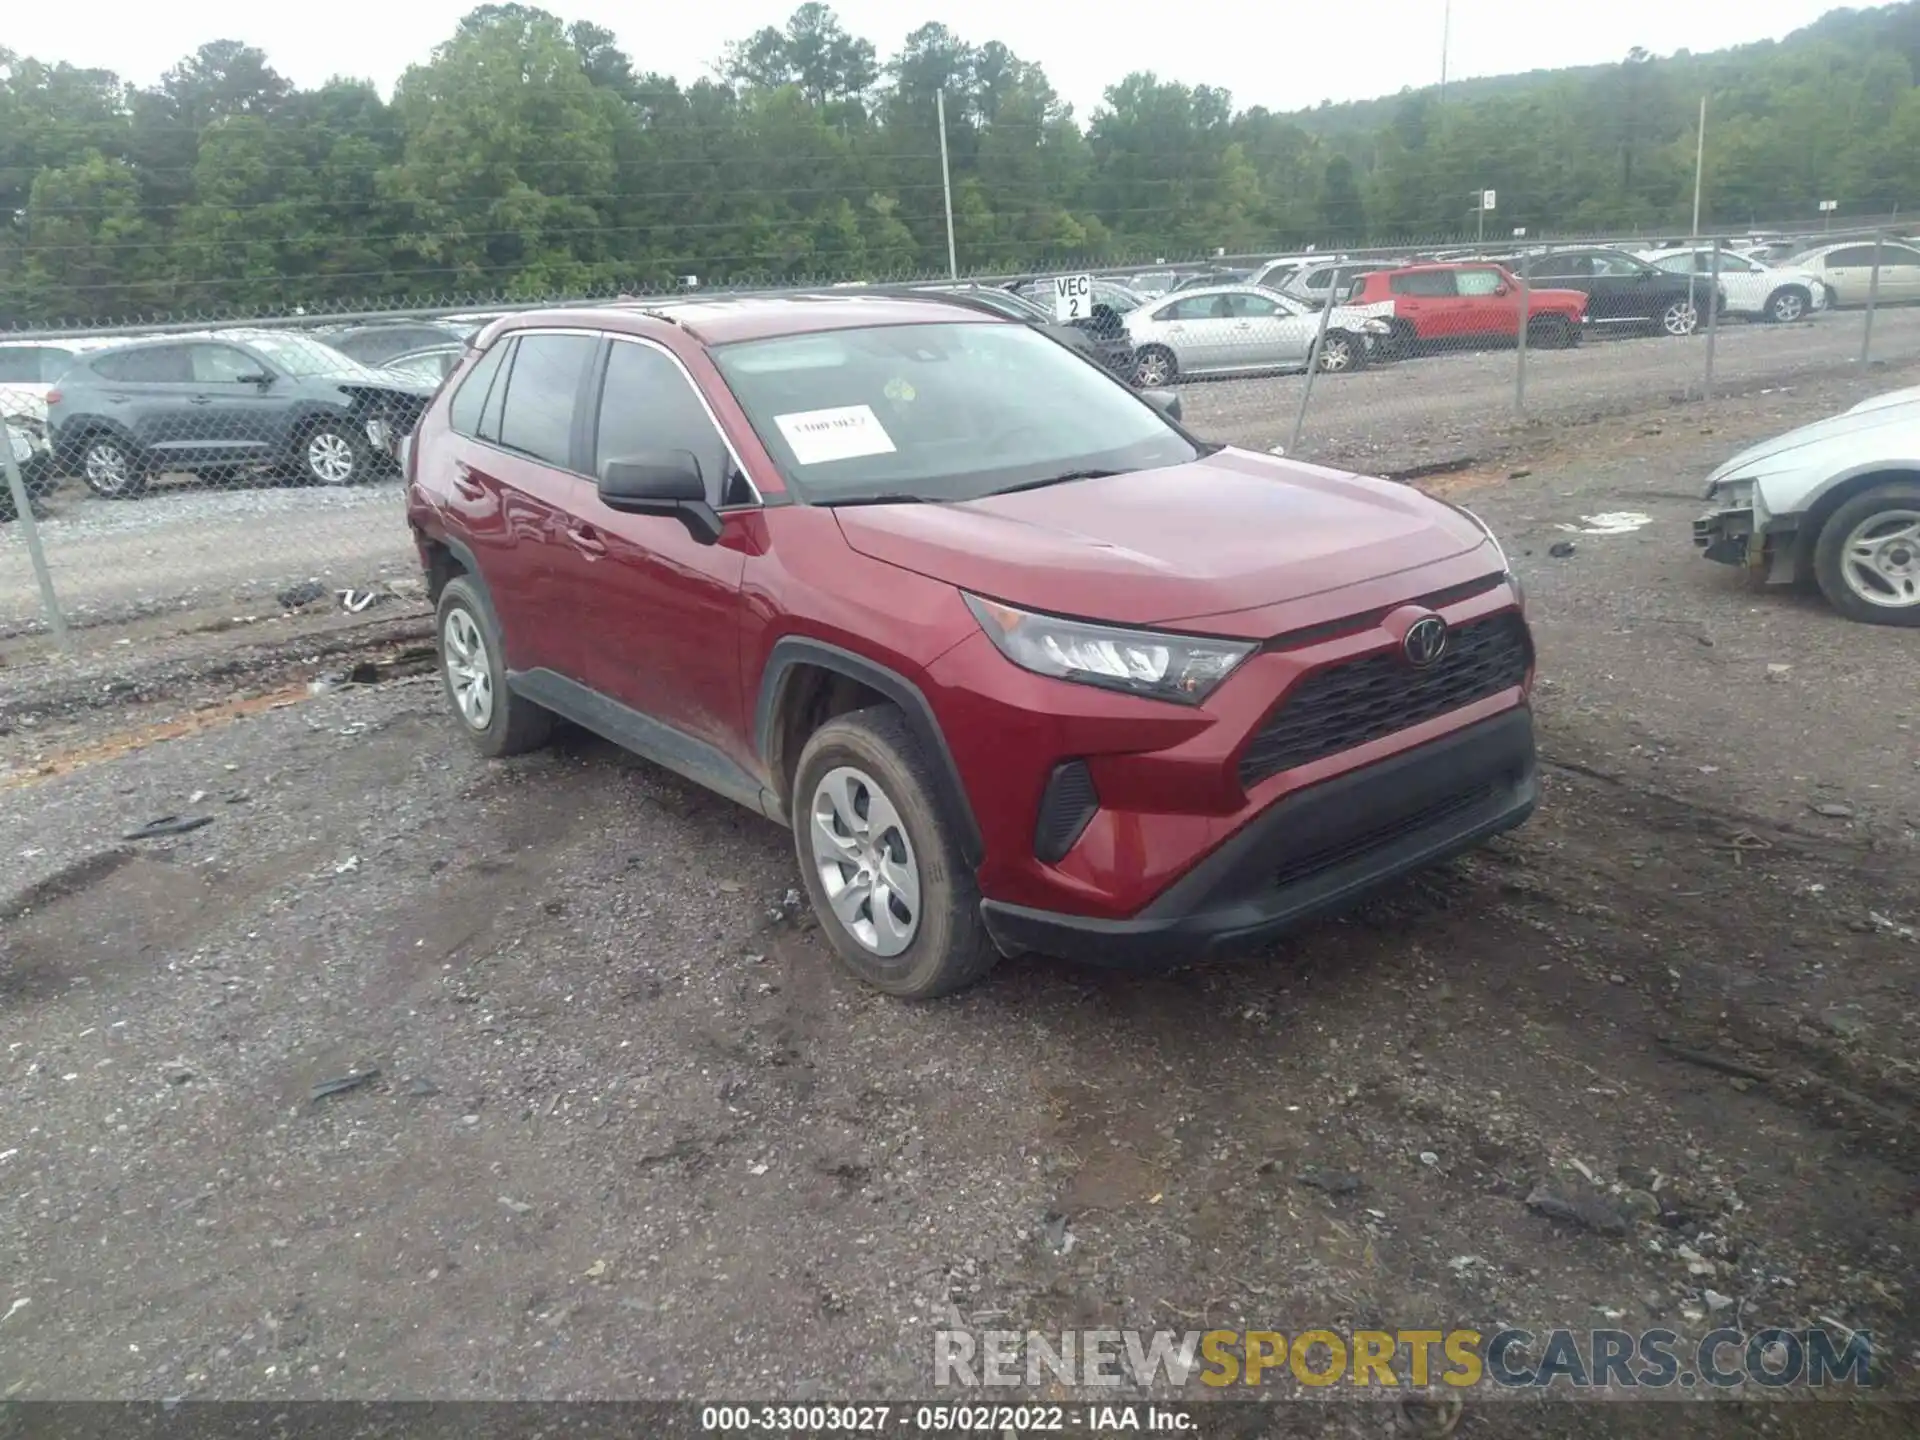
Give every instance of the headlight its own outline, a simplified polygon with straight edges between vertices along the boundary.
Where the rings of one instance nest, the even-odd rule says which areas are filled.
[[[997,648],[1011,661],[1030,672],[1143,696],[1197,706],[1256,648],[1255,643],[1114,627],[1030,612],[963,592],[967,605]]]
[[[1526,597],[1524,587],[1518,575],[1513,569],[1497,536],[1482,518],[1464,505],[1454,507],[1477,525],[1495,549],[1503,574],[1524,613],[1526,606]]]
[[[1376,318],[1365,320],[1362,329],[1369,334],[1384,335],[1391,333],[1391,326],[1383,320]]]
[[[1756,480],[1750,477],[1724,479],[1711,483],[1706,491],[1706,498],[1717,501],[1729,509],[1751,508]]]

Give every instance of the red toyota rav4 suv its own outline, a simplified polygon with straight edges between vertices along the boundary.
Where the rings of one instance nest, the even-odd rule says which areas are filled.
[[[529,313],[490,324],[424,416],[410,452],[408,512],[437,608],[445,687],[457,722],[489,756],[538,746],[559,715],[791,826],[807,893],[836,952],[864,980],[901,996],[936,996],[978,978],[999,956],[1031,951],[1116,962],[1180,957],[1260,936],[1523,821],[1536,802],[1530,635],[1503,551],[1477,518],[1408,487],[1198,441],[1144,397],[1031,327],[938,300],[821,295]]]

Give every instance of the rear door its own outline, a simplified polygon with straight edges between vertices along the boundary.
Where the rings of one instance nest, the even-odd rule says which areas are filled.
[[[195,392],[189,345],[182,343],[139,347],[100,357],[90,368],[100,384],[88,387],[98,404],[86,407],[132,436],[136,443],[153,455],[161,471],[190,468],[200,454],[200,410],[191,403]]]
[[[1178,297],[1161,305],[1153,314],[1161,337],[1174,350],[1181,372],[1189,374],[1215,371],[1229,367],[1234,324],[1227,296],[1212,294],[1199,294]]]
[[[444,478],[452,529],[470,544],[492,598],[512,670],[550,669],[569,678],[581,679],[587,645],[581,622],[590,589],[589,560],[566,534],[591,485],[587,479],[581,403],[599,342],[597,336],[576,332],[535,330],[506,335],[468,372],[450,406],[452,474]]]
[[[1417,270],[1392,275],[1388,283],[1395,305],[1395,316],[1413,327],[1416,337],[1422,340],[1443,340],[1459,332],[1455,310],[1457,305],[1454,272],[1447,270]]]

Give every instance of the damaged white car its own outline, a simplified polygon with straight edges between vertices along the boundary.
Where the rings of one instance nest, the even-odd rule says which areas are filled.
[[[1920,626],[1920,389],[1876,397],[1843,414],[1799,428],[1750,448],[1714,471],[1704,494],[1712,507],[1694,523],[1694,541],[1711,560],[1744,567],[1770,584],[1816,583],[1831,605],[1849,619],[1876,624]]]

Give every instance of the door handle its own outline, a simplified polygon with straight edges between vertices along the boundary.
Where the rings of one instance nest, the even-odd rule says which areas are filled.
[[[606,555],[607,546],[593,527],[582,525],[567,526],[565,533],[570,543],[581,553],[591,558],[596,558]]]
[[[207,405],[212,403],[212,397],[204,395],[196,395],[191,397],[189,403],[196,405]]]
[[[453,489],[467,499],[479,499],[483,497],[485,489],[470,467],[464,462],[456,462],[454,469]]]

